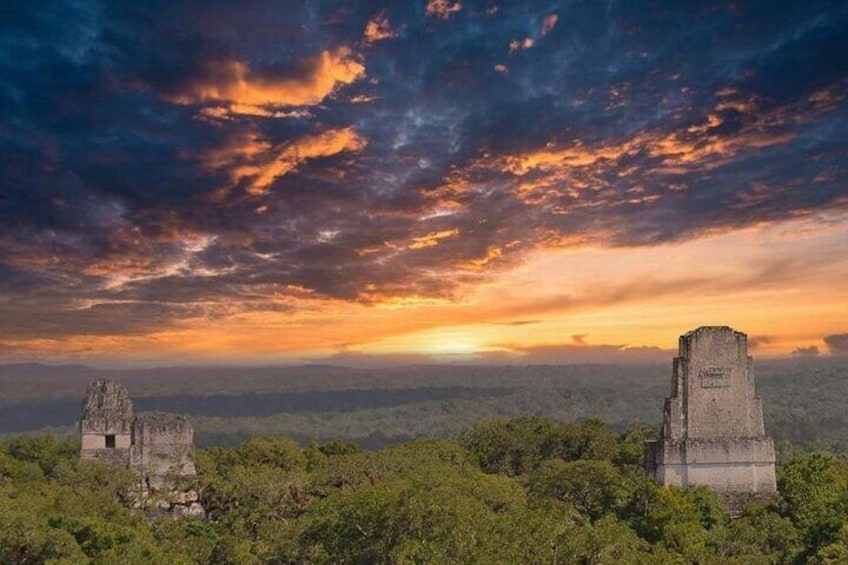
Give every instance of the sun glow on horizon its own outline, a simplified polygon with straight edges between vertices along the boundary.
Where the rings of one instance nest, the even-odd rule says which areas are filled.
[[[413,354],[440,359],[480,360],[489,356],[520,360],[527,351],[559,344],[566,347],[563,358],[603,346],[675,348],[678,334],[701,325],[730,325],[749,334],[757,342],[756,356],[786,356],[799,347],[817,346],[826,354],[820,336],[841,331],[848,311],[848,291],[843,283],[848,272],[848,224],[843,216],[830,218],[815,230],[813,217],[653,247],[542,249],[526,258],[522,263],[465,292],[458,300],[388,297],[372,305],[341,301],[329,301],[303,294],[294,310],[249,312],[215,318],[203,317],[183,322],[177,327],[146,335],[125,337],[73,336],[61,341],[24,343],[24,352],[59,351],[76,360],[114,357],[195,360],[214,358],[285,360],[318,359],[337,349],[371,356]]]

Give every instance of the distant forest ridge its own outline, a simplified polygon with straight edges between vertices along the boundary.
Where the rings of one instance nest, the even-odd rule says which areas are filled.
[[[0,364],[0,405],[27,401],[65,398],[81,399],[89,380],[102,377],[118,379],[126,386],[133,397],[182,395],[201,396],[272,392],[461,386],[468,387],[513,386],[544,386],[568,380],[619,383],[665,381],[670,378],[671,362],[660,363],[616,364],[526,365],[435,364],[364,368],[322,364],[308,364],[292,366],[243,367],[233,366],[179,366],[125,369],[106,369],[77,364],[53,365],[38,363]],[[848,367],[848,356],[754,361],[758,381],[777,376],[805,374]]]
[[[472,365],[414,366],[372,369],[319,366],[263,368],[176,368],[104,371],[81,366],[52,367],[43,365],[0,366],[0,434],[39,432],[72,437],[86,383],[94,377],[109,376],[125,383],[139,411],[161,410],[190,414],[198,445],[233,445],[253,436],[284,435],[302,440],[350,440],[370,448],[418,437],[450,437],[484,419],[540,416],[568,422],[601,417],[617,430],[639,421],[655,427],[660,422],[664,397],[669,395],[671,362],[660,365],[484,366]],[[779,442],[786,441],[805,448],[821,447],[840,453],[848,448],[848,417],[843,406],[848,393],[848,359],[825,358],[755,362],[758,393],[764,400],[766,430]]]

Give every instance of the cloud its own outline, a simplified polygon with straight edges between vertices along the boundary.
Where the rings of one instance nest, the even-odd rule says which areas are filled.
[[[325,50],[318,54],[299,61],[295,70],[253,69],[248,62],[234,59],[211,60],[204,62],[198,77],[182,85],[179,91],[165,93],[165,97],[172,102],[180,104],[195,104],[226,103],[230,112],[234,114],[265,115],[276,107],[315,105],[334,93],[338,87],[350,84],[365,76],[365,67],[348,47],[340,47],[333,50]]]
[[[848,333],[843,333],[841,334],[833,334],[824,336],[823,340],[827,346],[832,355],[843,355],[848,354]]]
[[[509,52],[513,53],[520,50],[525,50],[529,49],[533,47],[535,43],[534,39],[530,37],[527,37],[522,40],[514,39],[510,41],[509,46]]]
[[[381,97],[375,96],[371,96],[364,94],[359,94],[350,98],[350,102],[354,104],[363,104],[371,102],[379,99]]]
[[[496,325],[511,326],[523,326],[539,324],[542,321],[538,320],[515,320],[517,321],[501,322],[491,322]]]
[[[710,170],[721,166],[740,153],[761,150],[772,146],[790,142],[794,136],[778,130],[791,111],[788,107],[773,112],[754,117],[750,126],[739,128],[735,133],[722,135],[716,131],[723,119],[713,114],[708,115],[706,129],[693,128],[669,134],[660,132],[642,131],[627,139],[617,143],[586,146],[581,143],[563,147],[551,143],[538,150],[506,157],[502,161],[503,169],[519,177],[535,171],[555,172],[576,167],[601,167],[644,154],[652,172],[681,174],[689,170]],[[621,167],[622,177],[636,173]]]
[[[543,19],[543,23],[539,33],[542,37],[543,36],[547,35],[556,25],[558,21],[558,14],[549,14]]]
[[[434,16],[442,20],[446,20],[462,9],[462,2],[458,0],[454,1],[448,0],[428,0],[425,9],[425,14],[428,16]]]
[[[588,363],[611,364],[642,363],[661,363],[670,361],[675,355],[674,350],[667,350],[656,347],[651,347],[620,345],[589,345],[573,343],[514,348],[510,349],[520,355],[515,362],[529,364],[577,364]]]
[[[523,39],[514,39],[509,42],[509,52],[514,53],[521,50],[527,50],[533,48],[536,44],[537,40],[543,37],[553,30],[558,20],[558,15],[554,14],[549,14],[542,19],[542,24],[535,37],[526,37]]]
[[[587,334],[575,334],[571,336],[574,343],[578,345],[586,345],[586,338],[588,337]]]
[[[275,180],[292,172],[309,160],[334,156],[346,152],[358,152],[364,149],[368,142],[351,127],[337,129],[330,129],[314,135],[306,135],[275,147],[252,132],[235,137],[228,146],[208,152],[206,156],[206,162],[209,167],[216,170],[228,170],[232,183],[216,193],[216,199],[223,199],[235,186],[243,186],[245,192],[252,196],[261,196],[267,194]]]
[[[598,364],[668,364],[676,354],[675,350],[641,346],[612,345],[554,344],[528,347],[500,346],[494,349],[464,354],[368,353],[344,350],[331,356],[320,358],[320,362],[349,366],[363,366],[367,367],[441,363],[486,364],[543,365]]]
[[[383,12],[375,16],[367,22],[364,31],[364,38],[365,42],[370,44],[380,41],[397,37],[397,31],[393,29],[385,13]]]
[[[472,259],[465,264],[466,268],[474,269],[478,270],[486,267],[504,255],[504,248],[499,246],[489,246],[486,250],[484,255]]]
[[[459,229],[451,229],[449,230],[444,230],[437,232],[431,232],[426,235],[412,238],[412,242],[409,246],[410,249],[422,249],[438,245],[440,240],[452,237],[459,235]]]
[[[347,351],[343,351],[329,356],[310,360],[316,361],[322,364],[329,364],[350,367],[363,367],[367,368],[376,367],[392,367],[425,364],[431,364],[439,360],[430,355],[409,353],[407,354],[375,354]]]
[[[755,351],[760,348],[764,345],[768,345],[774,342],[774,338],[770,336],[749,336],[747,342],[750,350]]]
[[[820,352],[817,346],[809,346],[805,347],[799,347],[795,349],[792,353],[792,355],[802,358],[816,357],[820,355]]]

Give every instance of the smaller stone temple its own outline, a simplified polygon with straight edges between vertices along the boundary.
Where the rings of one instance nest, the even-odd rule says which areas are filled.
[[[132,402],[125,388],[114,381],[99,378],[89,384],[83,403],[80,423],[81,445],[80,458],[113,461],[139,473],[139,487],[136,497],[136,507],[153,508],[175,515],[203,515],[204,511],[193,488],[196,476],[194,460],[193,429],[186,417],[172,414],[154,413],[135,416]]]
[[[752,358],[747,355],[747,335],[725,326],[699,327],[680,337],[678,357],[674,358],[670,397],[665,400],[663,423],[659,439],[647,443],[646,469],[660,484],[680,486],[704,485],[718,493],[733,510],[752,499],[769,499],[776,491],[774,441],[765,435],[761,400],[756,396]]]
[[[107,459],[121,462],[128,466],[130,461],[130,449],[132,445],[132,426],[135,418],[131,400],[126,390],[114,381],[102,379],[90,382],[83,403],[80,423],[81,445],[81,458],[86,459]]]

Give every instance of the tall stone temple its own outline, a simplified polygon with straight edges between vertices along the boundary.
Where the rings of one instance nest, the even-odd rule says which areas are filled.
[[[137,472],[139,480],[135,506],[156,509],[175,515],[203,515],[204,512],[192,487],[196,473],[194,461],[193,428],[185,417],[172,414],[157,413],[134,415],[132,402],[125,388],[112,380],[100,379],[89,384],[83,403],[80,423],[81,459],[97,459],[111,461]]]
[[[747,335],[725,326],[707,326],[693,330],[680,337],[678,357],[674,358],[671,385],[671,396],[665,400],[663,422],[659,439],[647,443],[646,469],[660,484],[684,487],[703,484],[715,491],[733,508],[751,499],[767,499],[776,492],[774,441],[765,435],[761,400],[756,396],[752,358],[747,355]]]

